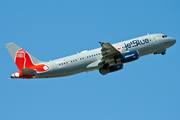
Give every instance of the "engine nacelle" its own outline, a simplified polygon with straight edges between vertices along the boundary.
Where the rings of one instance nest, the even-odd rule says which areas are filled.
[[[116,58],[115,61],[116,64],[125,63],[133,61],[138,59],[139,58],[139,54],[137,50],[136,50],[123,54],[120,58]]]
[[[100,68],[99,71],[102,75],[107,75],[105,74],[113,72],[123,69],[123,64],[116,64],[118,65],[114,65],[106,68]]]

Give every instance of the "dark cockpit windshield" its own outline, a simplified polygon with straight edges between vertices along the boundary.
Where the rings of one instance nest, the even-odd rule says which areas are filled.
[[[162,35],[162,38],[166,38],[167,36],[166,35]]]

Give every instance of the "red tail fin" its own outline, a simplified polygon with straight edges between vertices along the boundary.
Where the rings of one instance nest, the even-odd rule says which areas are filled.
[[[13,78],[35,78],[33,77],[37,78],[38,76],[37,74],[40,72],[45,72],[51,69],[50,68],[47,64],[44,64],[47,62],[44,62],[40,61],[30,54],[15,44],[13,43],[9,43],[5,45],[13,59],[17,66],[20,71],[15,73],[10,76]]]
[[[17,51],[15,58],[15,62],[17,66],[19,69],[20,70],[22,70],[24,68],[34,66],[34,65],[29,54],[25,51],[25,50],[21,49]]]

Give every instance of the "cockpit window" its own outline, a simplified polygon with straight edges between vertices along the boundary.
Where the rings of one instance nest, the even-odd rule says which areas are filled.
[[[162,35],[162,38],[166,38],[167,36],[166,35]]]

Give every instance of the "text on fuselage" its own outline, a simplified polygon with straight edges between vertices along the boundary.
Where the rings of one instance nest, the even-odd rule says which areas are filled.
[[[129,48],[134,47],[141,45],[148,44],[149,43],[149,39],[147,38],[145,39],[140,40],[136,39],[138,40],[133,40],[128,43],[123,43],[125,44],[126,52]]]

